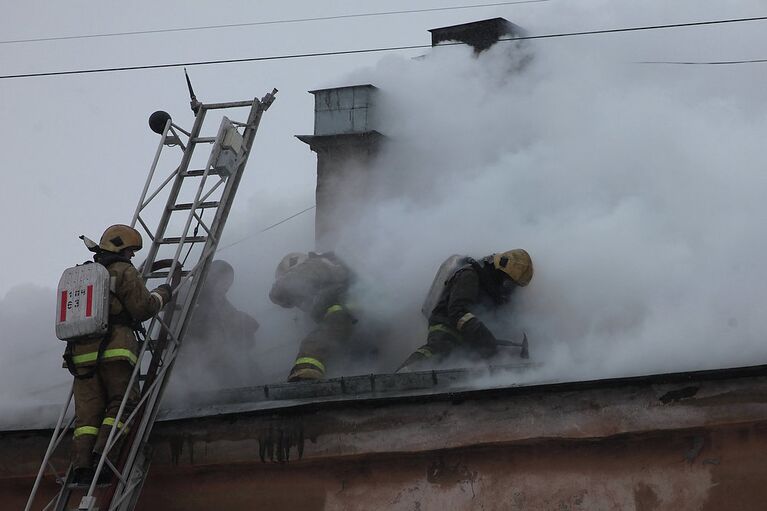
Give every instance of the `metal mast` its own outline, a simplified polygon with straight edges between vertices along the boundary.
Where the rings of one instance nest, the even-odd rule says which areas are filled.
[[[148,439],[157,416],[161,399],[187,328],[191,314],[227,220],[262,116],[274,100],[276,89],[259,99],[227,103],[204,104],[197,100],[188,81],[195,121],[190,132],[177,126],[166,112],[155,112],[150,119],[150,127],[162,136],[131,223],[133,227],[144,230],[151,241],[147,257],[140,269],[143,278],[157,283],[168,282],[174,289],[174,300],[149,322],[129,386],[140,385],[140,401],[130,414],[125,413],[129,391],[123,400],[107,441],[106,447],[96,467],[96,474],[88,489],[72,485],[72,465],[62,477],[51,462],[51,456],[68,432],[74,419],[66,420],[72,392],[62,410],[25,509],[32,510],[43,475],[49,467],[61,488],[57,495],[40,510],[66,511],[73,493],[83,493],[77,511],[128,511],[135,508],[150,466]],[[238,122],[222,116],[216,136],[203,136],[203,128],[208,112],[250,108],[246,122]],[[180,161],[162,181],[155,177],[166,147],[178,147],[182,152]],[[195,165],[194,152],[199,144],[212,145],[206,165]],[[113,464],[108,455],[121,437],[125,437],[117,463]],[[102,471],[111,471],[114,476],[110,485],[98,485],[97,480]]]

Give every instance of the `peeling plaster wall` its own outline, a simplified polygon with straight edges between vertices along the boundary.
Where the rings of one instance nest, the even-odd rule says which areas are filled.
[[[767,464],[760,453],[767,453],[767,424],[706,431],[694,431],[663,435],[569,442],[549,441],[534,445],[472,448],[407,456],[377,457],[345,461],[270,463],[173,471],[166,467],[156,469],[144,492],[141,509],[162,510],[254,509],[257,504],[267,509],[324,510],[369,509],[394,510],[448,510],[459,509],[583,511],[606,510],[626,511],[739,510],[762,510],[767,499]]]
[[[767,497],[767,380],[764,370],[729,378],[678,378],[674,384],[653,379],[508,389],[378,401],[346,402],[159,422],[152,437],[153,463],[138,509],[167,511],[279,509],[302,510],[388,509],[399,510],[461,509],[690,511],[763,510]],[[2,509],[21,509],[47,442],[47,431],[0,433],[0,500]],[[56,487],[47,479],[43,491],[52,492]],[[60,466],[66,459],[64,451],[56,459]]]

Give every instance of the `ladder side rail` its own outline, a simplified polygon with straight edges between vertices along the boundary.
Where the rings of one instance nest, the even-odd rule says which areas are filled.
[[[138,356],[131,375],[125,394],[122,399],[114,421],[110,428],[110,431],[105,446],[95,470],[94,476],[85,498],[92,497],[97,485],[99,476],[104,467],[105,461],[111,449],[114,445],[114,438],[126,406],[131,394],[131,390],[138,379],[140,371],[141,363],[148,344],[145,340],[141,345]],[[128,427],[127,423],[122,427]]]
[[[158,320],[164,328],[161,329],[154,346],[154,350],[161,352],[166,348],[169,336],[174,340],[169,327],[173,323],[176,307],[177,296],[172,295],[167,306],[162,318]],[[162,361],[159,357],[153,357],[147,370],[144,386],[151,385],[159,367]],[[178,288],[182,276],[180,268],[176,271],[169,274],[173,289]]]
[[[142,395],[131,414],[123,421],[123,427],[118,429],[118,425],[121,421],[128,398],[130,394],[126,392],[116,416],[115,422],[112,426],[103,452],[96,469],[93,481],[86,496],[82,500],[91,499],[97,489],[95,486],[105,463],[111,465],[107,458],[109,453],[116,443],[118,438],[125,433],[136,419],[143,416],[143,412],[146,408],[144,402],[151,402],[152,392],[159,382],[155,381],[146,389],[142,389]],[[119,467],[108,468],[117,475],[118,479],[110,486],[110,490],[105,490],[104,494],[108,491],[113,492],[107,499],[111,500],[114,493],[115,485],[119,486],[129,481],[130,471],[126,470],[127,462],[120,471]],[[149,342],[145,340],[142,344],[128,388],[132,387],[140,370],[141,364]],[[137,438],[128,436],[132,451]],[[157,321],[169,330],[156,315],[152,320],[153,325]],[[165,372],[167,368],[162,368],[161,373]],[[87,506],[82,509],[91,509]]]
[[[142,206],[154,176],[159,160],[162,151],[165,145],[167,135],[171,125],[171,120],[169,117],[165,124],[161,138],[152,163],[150,169],[149,174],[146,180],[134,214],[131,221],[130,226],[135,228],[136,222],[143,207]]]
[[[237,184],[245,165],[242,161],[232,177],[222,178],[209,190],[203,195],[213,164],[213,152],[208,160],[194,199],[190,207],[186,222],[181,234],[169,273],[170,276],[176,271],[192,222],[196,217],[201,222],[196,212],[202,202],[206,200],[220,187],[222,183],[226,183],[224,192],[222,194],[212,225],[216,225],[216,219],[220,218],[221,204],[223,204],[226,216],[231,206],[231,201],[227,202],[227,197],[231,188],[230,184],[234,178]],[[213,243],[214,251],[221,231],[204,226],[207,233],[206,247]],[[188,311],[198,295],[194,292],[188,294],[181,316],[183,322],[188,315]],[[254,109],[260,112],[260,102],[256,99],[249,102],[237,102],[235,106],[240,106],[244,103],[251,106],[251,112],[250,116],[252,119]],[[253,137],[251,136],[245,152],[245,162],[249,152]],[[196,280],[203,283],[205,275],[201,273]],[[201,105],[201,111],[208,110],[207,105]],[[172,205],[169,200],[169,210]],[[195,297],[191,301],[189,297]]]
[[[175,271],[193,220],[200,205],[218,189],[222,183],[226,183],[225,188],[229,188],[229,183],[234,176],[230,176],[225,178],[219,176],[219,181],[209,190],[205,193],[205,186],[210,175],[214,163],[213,159],[214,155],[212,150],[206,164],[205,169],[193,201],[190,208],[190,213],[187,217],[186,222],[181,234],[171,267],[169,271],[171,274]],[[251,106],[251,117],[253,110],[260,104],[257,99],[247,103]],[[215,237],[217,243],[218,233],[209,232],[206,244],[211,241],[211,237]],[[210,109],[208,106],[203,104],[200,109],[200,113]],[[217,217],[224,199],[223,195],[215,216]],[[239,166],[235,174],[241,172]],[[169,203],[169,208],[174,205]],[[185,317],[184,312],[181,318]]]
[[[263,112],[267,109],[274,97],[274,92],[266,95],[263,103],[257,99],[253,100],[247,124],[246,132],[243,137],[243,144],[244,150],[239,163],[234,173],[227,181],[222,197],[221,204],[211,225],[211,230],[217,235],[209,237],[201,255],[198,275],[190,289],[184,302],[179,321],[174,327],[174,332],[177,342],[169,347],[175,351],[169,355],[171,366],[175,358],[176,352],[189,324],[190,312],[198,297],[202,284],[205,280],[211,259],[215,253],[220,235],[223,230],[248,159]],[[154,409],[156,417],[157,408],[153,406],[147,409]],[[166,371],[165,378],[166,380],[170,371]],[[164,389],[159,389],[160,393]]]
[[[182,310],[179,316],[179,320],[170,330],[171,339],[165,351],[154,356],[163,356],[161,368],[142,398],[149,400],[141,410],[142,416],[138,425],[135,430],[135,438],[124,466],[123,472],[127,483],[120,483],[112,499],[116,499],[115,506],[108,509],[117,509],[118,502],[124,502],[125,496],[121,494],[132,491],[128,485],[131,481],[131,475],[136,468],[135,463],[141,449],[146,443],[159,410],[160,398],[166,386],[180,346],[181,334],[188,323],[189,313],[199,294],[200,283],[204,281],[204,276],[215,249],[203,251],[203,256],[195,267],[197,272],[187,293]]]
[[[204,189],[212,166],[212,156],[210,157],[205,170],[196,192],[195,197],[186,220],[184,228],[181,234],[169,273],[169,277],[175,274],[181,253],[192,222],[196,215],[196,210],[201,202],[202,193]],[[172,210],[171,206],[176,205],[178,192],[169,194],[167,205],[163,215],[163,219],[166,224],[170,217]],[[159,352],[154,354],[150,365],[150,369],[154,366],[155,372],[159,364],[156,359],[163,356],[165,350],[158,346]],[[160,321],[161,327],[157,329],[159,332],[158,338],[163,336],[164,332],[168,330],[170,326]],[[177,180],[180,190],[180,183],[184,180],[183,170],[184,164],[179,166],[179,172]],[[144,264],[144,272],[151,272],[151,262],[148,257]],[[163,320],[167,315],[171,323],[173,310],[162,312]],[[220,181],[214,187],[205,197],[207,198],[220,184]],[[204,117],[204,104],[198,118]],[[150,379],[155,376],[150,372],[146,375]],[[176,342],[178,342],[178,336],[171,334]],[[151,410],[153,399],[150,398],[149,406]],[[160,244],[157,242],[153,242],[153,248]],[[150,333],[156,330],[150,325]],[[159,230],[157,236],[161,236]],[[196,132],[193,128],[193,134]]]
[[[222,195],[221,203],[211,224],[211,230],[215,235],[209,237],[203,250],[200,260],[205,262],[199,274],[198,282],[204,282],[207,272],[207,268],[209,261],[215,253],[220,237],[233,204],[233,200],[245,169],[260,122],[262,115],[269,107],[273,101],[276,89],[270,93],[266,94],[262,100],[254,99],[251,103],[251,108],[243,137],[243,146],[244,150],[235,172],[227,181],[226,187]],[[199,290],[195,284],[193,292],[189,293],[181,313],[182,323],[178,332],[177,339],[183,339],[188,322],[190,309],[196,301]]]
[[[68,433],[75,421],[75,416],[73,415],[66,424],[66,426],[63,426],[60,431],[55,438],[55,444],[53,449],[54,453],[55,451]],[[50,459],[47,462],[48,467],[50,468],[57,482],[61,482],[61,479],[53,464]]]
[[[143,481],[146,477],[146,469],[141,473],[139,484],[128,488],[127,483],[131,483],[132,473],[136,470],[135,463],[140,447],[146,444],[159,411],[160,398],[165,389],[190,317],[190,310],[196,301],[213,255],[224,227],[249,156],[262,113],[266,110],[274,99],[275,89],[272,93],[265,95],[263,103],[257,99],[249,102],[240,102],[232,106],[245,106],[249,104],[251,108],[243,141],[244,150],[235,172],[226,181],[225,189],[210,230],[216,234],[208,237],[199,262],[195,267],[199,272],[193,279],[193,283],[187,295],[177,324],[173,325],[172,340],[166,351],[155,355],[163,357],[164,365],[155,383],[161,383],[156,389],[150,388],[150,401],[143,410],[151,413],[144,413],[131,452],[131,458],[125,464],[126,484],[120,483],[117,487],[126,489],[125,493],[131,493],[134,497],[127,501],[128,510],[135,506],[137,499],[134,488],[143,486]],[[183,241],[192,219],[190,215],[169,274],[172,274],[178,261]],[[124,500],[125,495],[119,495],[119,491],[113,494],[110,500],[117,498],[114,506],[110,505],[110,510],[117,509],[117,505]],[[191,213],[199,204],[199,193],[203,188],[201,183]],[[208,176],[213,161],[209,161],[202,180]],[[166,207],[166,218],[170,211]]]
[[[157,376],[142,397],[142,401],[147,401],[147,405],[142,408],[142,413],[139,422],[123,467],[123,480],[119,481],[110,499],[112,502],[109,509],[115,509],[125,498],[125,494],[131,492],[136,485],[132,481],[138,458],[149,434],[146,430],[148,423],[156,417],[156,411],[160,408],[154,406],[160,389],[167,380],[166,376],[171,367],[177,350],[172,350],[172,354],[160,369]],[[139,412],[138,406],[134,414]],[[149,414],[144,412],[151,410]]]
[[[200,259],[205,261],[195,280],[200,283],[204,282],[207,274],[207,267],[215,252],[222,232],[232,206],[234,198],[243,174],[262,115],[273,99],[273,92],[270,99],[265,105],[257,99],[253,99],[251,110],[249,114],[246,131],[243,137],[243,146],[244,150],[235,172],[227,180],[220,204],[215,216],[210,226],[212,234],[207,240]],[[190,314],[189,313],[198,296],[199,286],[195,284],[185,302],[180,316],[181,324],[176,338],[183,339]],[[270,97],[268,93],[265,98]]]
[[[48,465],[54,476],[56,483],[60,485],[61,487],[58,494],[52,498],[42,511],[47,511],[55,502],[54,510],[57,511],[63,510],[63,507],[69,499],[70,491],[66,486],[68,482],[73,466],[71,462],[70,462],[69,466],[64,474],[63,479],[60,475],[49,459]],[[75,421],[75,417],[73,415],[63,429],[56,442],[54,452]]]
[[[243,135],[243,144],[244,150],[240,158],[236,171],[227,184],[228,191],[224,192],[229,194],[233,197],[237,190],[250,154],[263,113],[268,109],[274,99],[276,88],[273,92],[266,94],[262,100],[255,98],[252,103],[253,105],[250,112]],[[222,232],[230,211],[233,204],[233,199],[223,203],[223,210],[211,224],[211,229],[218,234]]]
[[[132,510],[139,498],[135,493],[137,489],[142,487],[148,471],[148,466],[138,466],[140,452],[148,442],[148,439],[160,409],[159,404],[166,387],[180,347],[180,338],[175,331],[183,332],[188,321],[179,321],[171,335],[171,340],[164,355],[163,364],[157,376],[148,390],[147,396],[149,401],[143,409],[144,413],[137,429],[136,440],[126,461],[124,471],[126,483],[121,482],[112,498],[113,502],[109,510]],[[189,297],[184,301],[190,304],[195,301],[198,293],[190,290]],[[206,271],[213,251],[207,253],[208,260],[204,262],[202,268]],[[202,286],[197,285],[202,279],[195,279],[195,290]],[[137,478],[133,478],[135,470],[141,470]],[[148,464],[148,460],[144,460],[144,464]],[[179,316],[184,317],[183,311]],[[119,507],[121,503],[124,507]]]
[[[72,401],[74,385],[74,381],[70,387],[66,404],[60,413],[41,465],[39,469],[29,498],[24,511],[30,511],[46,468],[53,453],[63,437],[63,434],[59,435],[59,431],[62,429],[62,425],[67,412]]]
[[[150,247],[149,252],[143,266],[142,275],[145,281],[151,271],[151,267],[155,260],[160,247],[159,241],[163,238],[166,229],[170,220],[171,213],[170,208],[175,204],[185,178],[184,174],[188,167],[194,150],[197,144],[190,142],[183,154],[182,158],[177,170],[176,178],[173,184],[167,200],[166,206],[154,236],[154,241]],[[198,112],[191,133],[190,140],[195,137],[199,136],[206,113],[205,109],[201,108]]]
[[[178,266],[181,254],[184,249],[191,225],[195,215],[196,210],[202,201],[203,192],[208,179],[213,162],[212,155],[209,159],[204,172],[202,176],[189,212],[188,214],[177,245],[176,251],[173,257],[173,262],[169,270],[170,275],[174,273]],[[211,192],[215,190],[219,185],[218,183]],[[170,212],[167,212],[168,216],[170,216]],[[207,240],[210,241],[210,235]],[[169,207],[173,205],[169,203]],[[206,198],[210,195],[208,194]]]
[[[131,392],[126,392],[124,395],[107,439],[104,450],[100,458],[96,468],[94,477],[86,497],[89,498],[93,496],[99,475],[104,468],[104,464],[108,463],[108,454],[117,442],[117,439],[124,434],[131,424],[141,412],[143,403],[146,401],[146,396],[141,396],[134,409],[125,421],[121,420]],[[141,345],[135,366],[129,382],[128,389],[133,387],[141,370],[141,365],[149,343],[146,339]],[[118,467],[112,466],[111,470],[118,476],[118,483],[126,478],[124,467],[121,472]],[[152,320],[152,325],[156,324],[157,319],[156,315]],[[121,421],[123,424],[122,428],[118,427]]]
[[[53,504],[53,511],[65,511],[71,497],[73,490],[67,486],[71,479],[70,480],[73,469],[73,467],[70,463],[70,467],[62,484],[62,489],[55,499],[55,506],[53,500],[41,511],[47,511]]]
[[[169,344],[164,361],[165,365],[160,387],[153,392],[153,403],[144,408],[151,413],[143,419],[140,426],[141,430],[140,435],[143,439],[142,445],[146,443],[159,411],[158,403],[169,379],[170,372],[175,362],[177,353],[189,322],[191,309],[196,301],[218,243],[219,236],[214,236],[209,236],[199,261],[192,273],[197,273],[194,278],[186,297],[178,322],[174,327],[174,332],[177,342]],[[251,104],[251,110],[243,140],[244,150],[236,170],[227,180],[219,207],[216,211],[216,215],[211,225],[211,231],[218,235],[222,232],[224,227],[249,156],[262,113],[267,108],[256,98]],[[138,452],[137,448],[133,455],[132,464]],[[207,169],[211,168],[212,162],[209,162]],[[129,506],[122,509],[130,510]]]
[[[164,387],[164,382],[171,364],[163,368],[162,373],[163,377],[160,386],[150,385],[147,404],[142,410],[138,427],[134,431],[134,435],[128,457],[123,467],[123,471],[127,482],[133,469],[133,462],[140,447],[144,444],[143,438],[149,434],[145,431],[148,420],[157,414],[150,413],[156,406],[159,389]],[[182,250],[197,208],[202,201],[201,198],[213,163],[211,154],[197,190],[178,243],[169,272],[169,278],[176,270]],[[191,155],[191,150],[194,146],[190,141],[189,150],[184,155],[186,163],[182,160],[174,189],[169,196],[158,230],[156,240],[160,240],[169,221],[170,216],[177,201],[178,192],[185,177],[184,173]],[[198,114],[190,139],[199,137],[206,109],[203,104]],[[167,364],[166,357],[167,348],[153,354],[152,361],[150,367],[154,366],[155,370],[161,365]],[[152,246],[155,250],[155,254],[148,257],[144,264],[143,271],[148,275],[158,247],[160,242],[155,241]],[[169,332],[172,339],[169,348],[175,353],[174,347],[179,343],[179,339],[175,332]],[[112,501],[117,495],[120,502],[119,489],[126,486],[121,480],[116,490],[110,498]],[[168,329],[172,325],[163,325],[156,330],[152,326],[155,322],[154,318],[149,333],[158,330],[160,338],[163,328]],[[197,291],[188,293],[185,302],[189,303],[192,298],[196,298]],[[189,309],[184,306],[181,316],[183,324],[184,315]],[[147,379],[153,379],[155,375],[147,373]],[[195,279],[195,291],[198,286],[199,279]],[[163,320],[166,314],[174,311],[163,312]],[[158,357],[162,363],[155,362]],[[143,413],[149,410],[149,414]],[[217,184],[214,189],[220,186]]]

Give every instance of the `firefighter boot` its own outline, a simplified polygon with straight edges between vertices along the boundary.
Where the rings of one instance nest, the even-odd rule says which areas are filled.
[[[294,367],[291,372],[288,378],[288,382],[309,381],[322,379],[324,377],[324,373],[317,368],[309,367]]]
[[[319,380],[324,378],[325,374],[325,366],[323,362],[315,356],[310,356],[305,353],[300,353],[292,369],[288,378],[288,382]]]
[[[79,486],[83,486],[90,485],[93,479],[95,472],[92,467],[79,467],[73,469],[72,483]]]

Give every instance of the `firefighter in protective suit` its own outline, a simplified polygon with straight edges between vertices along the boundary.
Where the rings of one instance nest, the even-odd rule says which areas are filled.
[[[286,308],[296,307],[308,314],[316,324],[315,328],[302,340],[296,360],[288,378],[289,382],[321,379],[325,377],[327,360],[347,345],[352,333],[353,326],[356,321],[347,308],[345,300],[350,281],[350,271],[338,257],[331,253],[316,254],[311,252],[307,254],[299,253],[292,253],[285,256],[278,265],[275,275],[276,280],[269,293],[270,300],[276,304]]]
[[[260,326],[256,319],[235,307],[226,295],[235,281],[234,268],[225,260],[215,260],[211,263],[187,332],[184,349],[179,355],[179,360],[183,360],[182,365],[193,371],[199,371],[199,361],[204,361],[206,367],[211,369],[211,377],[219,387],[236,383],[242,386],[246,384],[249,376],[253,373],[253,363],[246,357],[255,344],[255,334]]]
[[[65,364],[74,375],[75,424],[73,446],[74,481],[83,485],[92,481],[94,466],[104,449],[112,426],[126,391],[130,394],[117,428],[123,428],[122,422],[133,410],[138,399],[138,386],[127,389],[137,359],[138,345],[134,332],[141,322],[154,316],[172,298],[172,290],[166,283],[152,291],[148,291],[138,271],[131,263],[134,253],[142,248],[141,233],[126,225],[119,224],[108,227],[101,237],[94,261],[106,267],[114,284],[110,290],[109,317],[109,328],[105,337],[90,342],[69,344],[64,356]],[[111,451],[115,456],[120,452],[117,444]],[[105,480],[112,474],[109,470],[104,470]]]
[[[430,315],[427,343],[416,350],[400,367],[397,371],[420,369],[439,363],[451,354],[459,354],[467,358],[489,359],[497,353],[498,340],[477,315],[479,310],[493,310],[507,302],[512,292],[518,287],[525,287],[533,277],[533,265],[529,255],[524,249],[515,249],[505,252],[492,254],[477,261],[469,258],[448,278]]]

